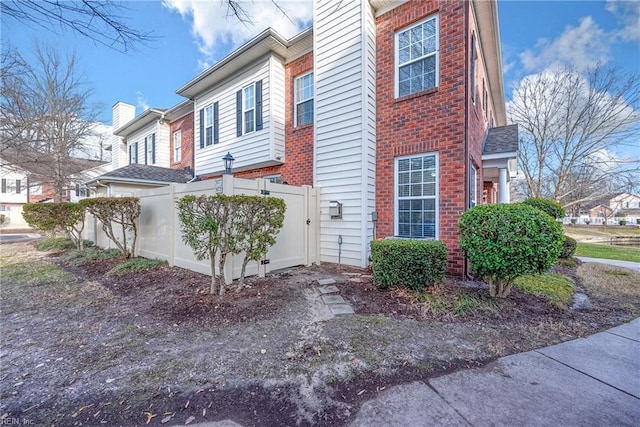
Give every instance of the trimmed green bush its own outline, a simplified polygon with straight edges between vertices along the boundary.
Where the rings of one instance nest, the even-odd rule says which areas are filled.
[[[573,257],[577,247],[577,241],[569,236],[564,235],[562,243],[562,249],[560,253],[559,258],[563,259],[567,259]]]
[[[379,288],[387,288],[391,286],[403,286],[418,292],[426,287],[443,281],[446,273],[447,252],[444,244],[440,241],[396,239],[377,240],[371,243],[371,256],[373,271],[373,281]]]
[[[552,200],[545,199],[541,198],[527,198],[523,203],[527,205],[531,206],[542,211],[546,213],[555,219],[561,219],[565,217],[565,212],[563,207],[559,203]]]
[[[83,244],[82,233],[85,223],[85,210],[83,206],[77,203],[65,202],[60,203],[28,203],[23,206],[23,217],[30,226],[42,231],[55,235],[56,230],[64,230],[76,246],[77,250],[83,250]]]
[[[496,204],[476,206],[463,214],[459,220],[460,246],[470,260],[473,273],[488,283],[491,297],[506,297],[509,293],[514,279],[525,274],[533,274],[545,272],[556,263],[562,248],[563,234],[561,225],[548,215],[541,215],[539,210],[527,204],[520,203],[516,204]]]
[[[135,197],[100,197],[96,198],[81,199],[80,203],[87,211],[100,221],[103,230],[107,236],[121,252],[125,258],[130,258],[135,250],[137,238],[137,219],[140,215],[141,209],[139,198]],[[131,243],[128,245],[128,231],[130,231],[131,237]],[[114,223],[119,227],[114,230]],[[115,235],[117,230],[119,235]]]

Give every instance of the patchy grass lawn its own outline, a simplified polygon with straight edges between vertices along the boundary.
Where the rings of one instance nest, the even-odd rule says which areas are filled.
[[[545,273],[545,274],[521,276],[514,281],[514,288],[518,289],[526,293],[533,295],[545,295],[552,304],[564,309],[567,309],[572,296],[575,290],[575,287],[572,281],[562,274],[553,274]]]
[[[578,243],[576,249],[575,256],[581,256],[606,259],[618,260],[634,262],[640,262],[640,248],[624,246],[617,246],[586,243]]]
[[[613,236],[636,236],[640,235],[640,227],[616,226],[594,226],[572,225],[564,225],[563,228],[565,234],[579,241],[594,240],[606,240]]]
[[[155,263],[140,259],[127,261],[88,250],[82,258],[72,251],[65,256],[37,251],[27,243],[2,244],[0,263],[2,270],[0,317],[4,344],[1,349],[0,414],[32,421],[34,425],[147,425],[173,425],[232,419],[242,425],[295,425],[348,426],[362,403],[391,385],[428,378],[457,368],[481,365],[500,356],[526,351],[600,331],[640,314],[639,274],[593,263],[566,269],[592,301],[592,310],[563,310],[549,303],[549,298],[514,289],[508,299],[489,299],[486,284],[451,279],[418,295],[399,289],[380,290],[370,283],[367,270],[339,268],[333,264],[284,270],[262,279],[248,278],[249,288],[222,297],[208,294],[210,277],[162,264],[138,271],[140,264]],[[317,295],[318,279],[334,279],[340,295],[356,310],[353,316],[333,316]],[[106,274],[120,267],[125,274]],[[550,279],[541,289],[554,288]]]

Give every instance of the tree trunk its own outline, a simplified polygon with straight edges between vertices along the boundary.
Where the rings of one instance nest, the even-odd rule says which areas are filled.
[[[211,251],[210,254],[211,275],[211,279],[210,292],[213,296],[216,292],[216,282],[215,261],[215,251]]]
[[[242,265],[241,274],[236,291],[238,292],[242,290],[244,286],[244,280],[245,276],[246,268],[248,264],[249,260],[248,256],[245,256],[244,260]]]

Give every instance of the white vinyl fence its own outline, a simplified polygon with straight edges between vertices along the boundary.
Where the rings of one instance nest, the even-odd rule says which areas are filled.
[[[222,179],[208,180],[186,184],[175,184],[165,187],[141,191],[135,195],[141,199],[141,214],[138,220],[138,239],[135,255],[149,258],[166,260],[170,264],[205,274],[211,275],[210,260],[197,261],[190,247],[182,242],[182,235],[175,201],[186,195],[212,195],[221,193],[227,195],[239,194],[271,196],[281,198],[285,201],[286,209],[283,227],[276,237],[276,243],[260,263],[252,262],[247,266],[247,275],[263,275],[270,271],[300,265],[309,265],[319,262],[319,190],[308,186],[297,187],[281,184],[275,184],[262,179],[251,180],[235,178],[226,174]],[[99,223],[89,216],[86,229],[86,238],[95,241],[99,247],[110,247],[109,241],[104,234]],[[242,253],[227,259],[224,275],[227,282],[239,277],[244,256]]]

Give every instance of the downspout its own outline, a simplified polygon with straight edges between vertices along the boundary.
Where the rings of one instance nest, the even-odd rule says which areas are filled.
[[[469,90],[470,78],[474,78],[476,76],[469,76],[470,70],[468,66],[469,62],[470,49],[469,48],[469,31],[470,27],[469,20],[470,8],[473,8],[473,2],[469,2],[467,7],[465,7],[464,20],[465,18],[464,28],[465,48],[464,52],[465,70],[465,88],[464,92],[465,114],[464,139],[464,171],[465,169],[464,178],[465,182],[463,187],[465,192],[464,197],[464,206],[463,213],[469,208],[469,134],[469,112],[470,108],[469,95]],[[464,256],[463,267],[463,276],[470,278],[469,271],[468,258]]]

